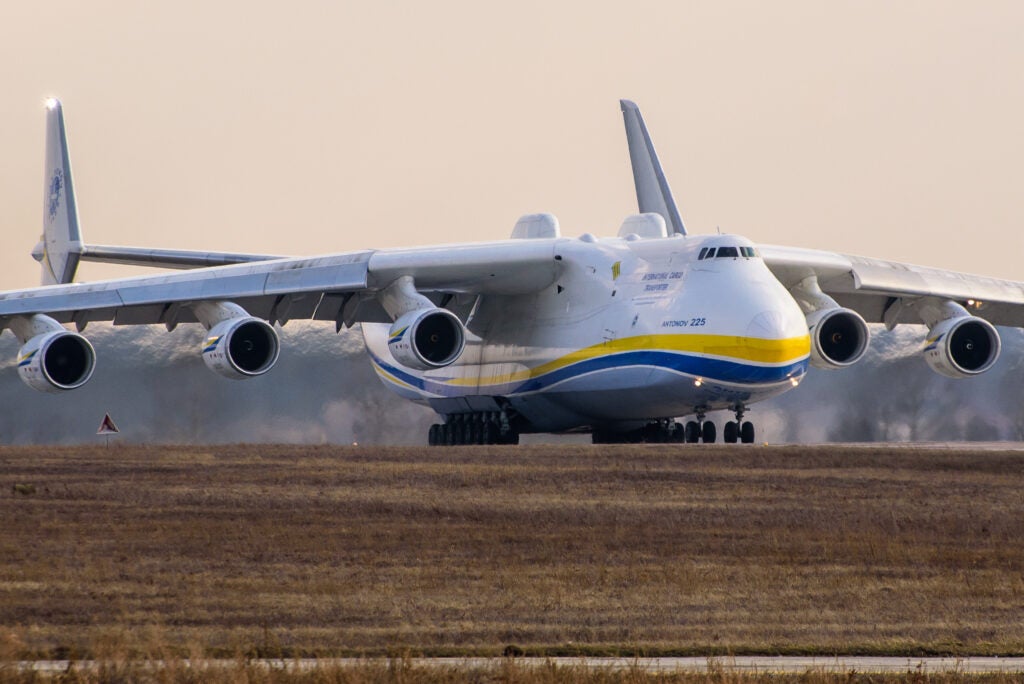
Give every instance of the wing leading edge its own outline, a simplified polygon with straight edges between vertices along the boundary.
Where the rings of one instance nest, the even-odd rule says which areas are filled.
[[[553,282],[557,274],[554,240],[514,241],[399,250],[363,251],[314,258],[287,258],[194,270],[184,273],[138,277],[90,283],[57,285],[0,293],[0,322],[44,313],[63,323],[75,322],[81,329],[87,322],[111,320],[116,324],[173,324],[196,321],[188,306],[201,301],[233,301],[254,316],[277,322],[302,318],[352,323],[360,321],[383,321],[379,307],[356,307],[357,300],[371,298],[401,276],[412,277],[418,290],[428,293],[486,295],[518,294],[543,289]],[[352,306],[346,311],[342,309],[352,299]]]
[[[768,267],[786,287],[792,289],[807,277],[815,277],[822,290],[842,305],[855,310],[869,322],[884,323],[890,326],[900,323],[922,323],[904,303],[927,297],[946,299],[961,303],[974,314],[996,325],[1024,327],[1024,283],[865,257],[816,250],[766,245],[758,247]]]

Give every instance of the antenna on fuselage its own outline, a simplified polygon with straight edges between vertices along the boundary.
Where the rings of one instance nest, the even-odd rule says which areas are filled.
[[[685,235],[686,230],[677,208],[675,201],[641,114],[636,104],[628,100],[620,100],[620,106],[623,114],[639,209],[641,213],[651,212],[660,214],[664,219],[670,232]]]

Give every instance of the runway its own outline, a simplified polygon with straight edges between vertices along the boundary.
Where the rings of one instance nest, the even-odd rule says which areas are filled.
[[[800,674],[809,672],[826,673],[917,673],[926,674],[949,673],[974,674],[1001,673],[1024,673],[1024,657],[928,657],[922,658],[863,656],[729,656],[723,657],[603,658],[598,657],[442,658],[418,658],[400,659],[403,666],[414,668],[441,669],[461,671],[490,671],[513,664],[525,668],[554,665],[565,669],[581,668],[592,670],[636,670],[651,673],[693,673]],[[247,665],[257,665],[268,669],[306,672],[315,670],[363,666],[374,663],[388,663],[386,659],[337,658],[333,659],[262,659],[245,661]],[[53,674],[71,670],[92,671],[104,666],[101,661],[48,660],[44,661],[20,661],[18,669]],[[176,662],[201,670],[237,668],[240,661],[233,659]],[[137,662],[140,667],[157,669],[171,665],[165,661]]]

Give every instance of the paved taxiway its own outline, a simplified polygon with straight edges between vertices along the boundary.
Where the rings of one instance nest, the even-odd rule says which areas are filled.
[[[1024,657],[929,657],[923,658],[856,656],[730,656],[724,657],[604,658],[515,658],[516,664],[526,667],[540,666],[552,663],[561,667],[616,670],[635,669],[655,673],[706,673],[720,670],[725,672],[797,674],[808,672],[845,673],[958,673],[973,674],[996,673],[1024,673]],[[415,667],[469,670],[488,670],[500,667],[508,661],[503,658],[413,658],[402,662]],[[334,659],[255,660],[247,662],[271,669],[310,671],[320,667],[341,667],[363,665],[375,659],[338,658]],[[45,673],[67,672],[70,668],[87,672],[102,666],[99,661],[82,661],[52,660],[48,661],[21,661],[18,669]],[[237,667],[238,660],[199,661],[194,665],[200,669]],[[162,662],[156,661],[149,664],[155,668],[162,667]]]

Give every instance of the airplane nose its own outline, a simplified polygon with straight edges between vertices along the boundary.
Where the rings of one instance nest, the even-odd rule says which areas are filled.
[[[787,324],[787,317],[782,312],[774,310],[767,310],[759,313],[753,317],[747,327],[746,336],[750,337],[772,339],[780,339],[793,336],[793,332]]]
[[[753,316],[747,326],[746,336],[752,344],[754,339],[768,341],[769,346],[777,356],[776,361],[791,362],[795,359],[810,353],[810,339],[808,335],[805,317],[800,313],[799,309],[794,306],[792,311],[773,309],[765,310]]]

